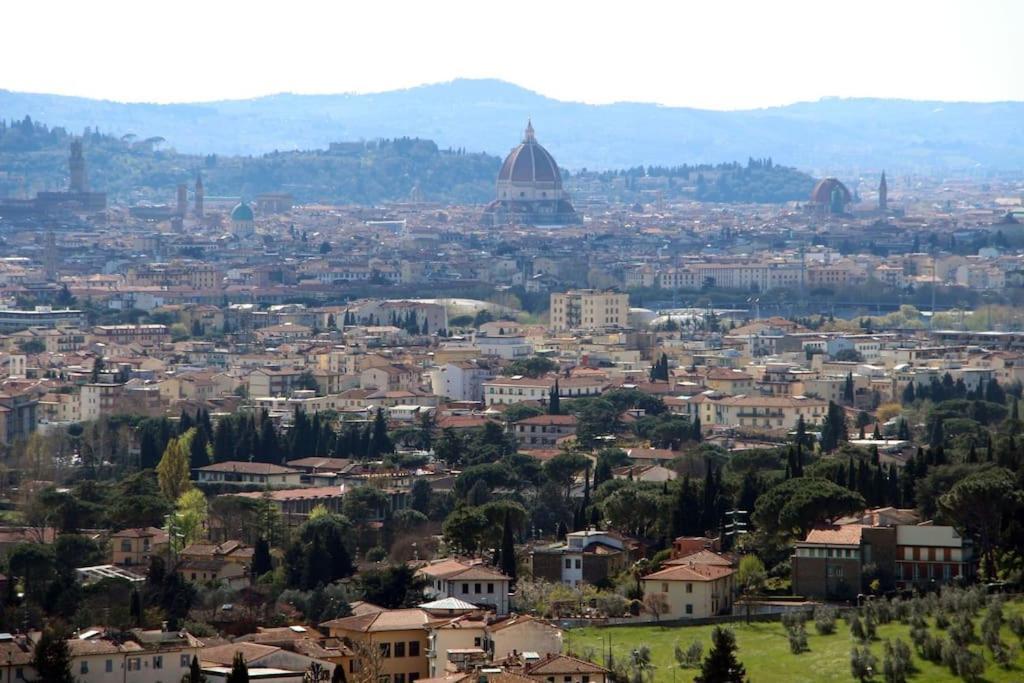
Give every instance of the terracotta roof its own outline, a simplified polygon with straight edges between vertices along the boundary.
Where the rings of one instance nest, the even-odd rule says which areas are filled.
[[[665,565],[696,564],[720,566],[730,567],[735,565],[732,559],[706,549],[677,558],[671,559],[665,562]]]
[[[730,567],[705,564],[688,563],[683,565],[672,565],[654,573],[642,577],[643,580],[664,581],[683,581],[698,582],[719,580],[732,574],[736,571]]]
[[[241,653],[246,663],[256,661],[281,650],[281,647],[248,642],[235,642],[228,644],[204,648],[200,653],[200,659],[205,662],[230,666],[237,652]]]
[[[531,425],[554,426],[575,426],[577,423],[577,418],[572,415],[538,415],[533,417],[525,418],[514,423],[517,425]]]
[[[549,655],[529,667],[525,672],[530,676],[564,674],[607,674],[609,670],[591,662],[566,655]]]
[[[225,461],[198,468],[198,471],[209,472],[234,472],[246,474],[256,474],[267,475],[299,473],[298,470],[274,464],[242,461]]]
[[[421,629],[433,619],[426,611],[416,608],[411,609],[403,609],[387,610],[337,619],[322,623],[320,627],[334,630],[355,631],[367,633],[385,631],[408,630]]]
[[[866,526],[858,524],[839,525],[815,528],[810,531],[803,543],[825,545],[844,545],[859,546],[861,542],[862,531]]]

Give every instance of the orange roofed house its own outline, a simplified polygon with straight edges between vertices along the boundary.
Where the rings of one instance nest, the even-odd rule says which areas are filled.
[[[447,559],[425,565],[419,569],[418,574],[428,580],[428,584],[424,591],[425,596],[430,600],[448,597],[456,598],[479,607],[493,610],[499,617],[509,614],[509,600],[510,578],[494,568],[477,563],[471,563],[453,559]]]
[[[378,648],[381,654],[378,675],[378,683],[411,683],[417,679],[429,677],[427,625],[433,620],[428,612],[417,608],[372,611],[326,622],[320,625],[330,636],[351,644],[356,656],[349,667],[353,669],[349,676],[361,665],[360,648]]]

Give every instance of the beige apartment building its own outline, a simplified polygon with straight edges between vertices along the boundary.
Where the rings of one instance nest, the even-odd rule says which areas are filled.
[[[550,304],[550,328],[554,330],[593,329],[601,329],[627,326],[629,314],[629,295],[625,293],[591,290],[573,290],[563,293],[552,293]]]
[[[735,571],[732,567],[715,564],[701,564],[691,562],[671,566],[643,577],[641,581],[645,596],[651,593],[660,593],[665,595],[668,610],[666,614],[661,615],[661,619],[688,619],[705,618],[725,613],[731,608],[735,586],[734,579]]]

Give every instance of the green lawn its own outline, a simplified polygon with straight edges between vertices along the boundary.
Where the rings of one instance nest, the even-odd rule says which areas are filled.
[[[818,636],[811,621],[806,625],[810,651],[799,655],[790,654],[786,633],[779,622],[726,625],[736,633],[740,659],[744,664],[752,683],[780,681],[789,683],[835,681],[852,682],[849,659],[852,640],[845,622],[839,619],[835,635]],[[597,653],[599,663],[603,664],[610,634],[612,651],[616,659],[628,657],[633,648],[646,643],[652,650],[656,682],[691,681],[696,673],[694,669],[681,669],[675,664],[674,647],[678,642],[684,650],[693,640],[701,640],[706,655],[710,647],[711,626],[664,627],[648,626],[574,629],[565,633],[565,647],[579,657],[591,649]],[[913,648],[909,635],[909,626],[894,622],[877,626],[878,639],[872,643],[871,649],[878,659],[878,681],[882,681],[883,642],[889,638],[900,638]],[[1008,670],[998,667],[985,649],[987,667],[982,680],[992,682],[1024,682],[1024,661],[1018,648],[1015,666]],[[914,660],[917,671],[911,680],[931,683],[961,681],[945,667],[918,659],[915,651]],[[1008,619],[1012,614],[1024,612],[1024,603],[1017,602],[1005,605],[1004,616]],[[1016,637],[1004,625],[1003,638],[1006,643],[1018,645]],[[935,635],[945,634],[931,623],[930,628]],[[976,622],[976,632],[980,635],[980,617]],[[972,649],[983,650],[982,646],[976,644]]]

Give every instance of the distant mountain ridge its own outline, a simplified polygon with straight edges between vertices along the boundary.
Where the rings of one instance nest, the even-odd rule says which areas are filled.
[[[330,142],[410,136],[435,140],[439,146],[502,156],[518,142],[527,117],[532,117],[538,138],[564,167],[600,169],[726,161],[763,157],[818,173],[872,171],[883,167],[898,172],[958,172],[1019,171],[1024,153],[1024,102],[958,103],[879,99],[825,99],[771,108],[726,112],[635,103],[596,105],[555,100],[501,80],[461,80],[372,94],[307,95],[277,94],[253,99],[165,105],[115,102],[63,96],[0,91],[0,119],[20,119],[27,115],[77,133],[88,126],[119,135],[162,136],[181,153],[255,155],[277,150],[326,148]]]

